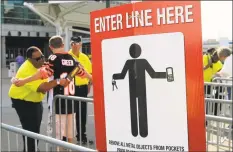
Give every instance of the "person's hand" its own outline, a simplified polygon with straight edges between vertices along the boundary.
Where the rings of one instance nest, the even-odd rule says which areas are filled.
[[[24,86],[26,82],[25,83],[24,79],[19,79],[15,78],[12,82],[15,86],[19,87]]]
[[[69,85],[70,81],[67,79],[61,79],[60,81],[60,85],[64,87],[67,87],[65,86]]]
[[[215,74],[215,77],[222,77],[222,74],[219,72]]]
[[[83,78],[82,79],[86,78],[90,80],[91,82],[92,80],[92,75],[88,73],[88,72],[84,70],[83,73],[83,75],[79,77]]]
[[[41,79],[45,79],[52,76],[54,73],[53,69],[51,69],[48,63],[45,63],[40,69]]]
[[[15,81],[19,79],[18,78],[12,77],[11,82],[13,85]]]
[[[79,65],[80,68],[76,75],[80,77],[83,77],[85,70],[83,67],[84,66]]]

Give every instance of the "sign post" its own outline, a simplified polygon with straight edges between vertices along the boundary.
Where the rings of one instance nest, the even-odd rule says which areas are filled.
[[[103,151],[205,151],[205,123],[204,100],[202,54],[201,11],[200,2],[196,1],[185,2],[181,1],[154,2],[140,2],[106,9],[97,11],[91,13],[91,34],[94,88],[94,101],[96,137],[97,150]]]

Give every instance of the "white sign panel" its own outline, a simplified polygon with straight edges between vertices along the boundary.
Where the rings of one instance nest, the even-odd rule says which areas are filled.
[[[186,98],[185,58],[184,49],[184,37],[182,33],[167,33],[165,34],[155,34],[134,36],[111,39],[102,41],[102,56],[103,68],[104,92],[106,128],[107,148],[108,151],[188,151],[188,136],[187,121]]]

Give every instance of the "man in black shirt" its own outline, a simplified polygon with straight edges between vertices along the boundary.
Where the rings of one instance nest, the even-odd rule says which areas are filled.
[[[81,69],[81,68],[78,62],[70,55],[66,52],[65,53],[63,39],[59,36],[54,36],[49,40],[49,44],[53,54],[49,56],[48,60],[48,64],[51,69],[53,69],[54,73],[53,77],[50,77],[50,80],[55,79],[60,79],[68,77],[71,72],[76,69],[76,71]],[[68,142],[72,142],[73,135],[74,131],[72,121],[73,123],[72,118],[74,118],[73,114],[75,113],[75,109],[77,109],[73,106],[76,105],[71,101],[62,99],[60,100],[55,102],[56,124],[56,138],[60,139],[67,140],[65,137],[69,138],[68,139]],[[70,77],[69,83],[66,87],[58,86],[49,91],[49,96],[48,100],[49,104],[49,107],[52,107],[53,103],[53,97],[59,94],[65,95],[70,96],[68,95],[73,95],[75,94],[75,90],[74,81],[73,77]],[[65,123],[68,122],[68,124]]]

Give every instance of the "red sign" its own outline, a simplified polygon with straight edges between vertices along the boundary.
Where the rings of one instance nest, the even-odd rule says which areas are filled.
[[[165,1],[163,2],[140,2],[96,11],[91,13],[91,42],[93,69],[94,99],[94,106],[97,150],[102,151],[154,151],[158,150],[163,151],[206,151],[205,128],[204,95],[203,88],[202,42],[201,23],[201,9],[199,1]]]

